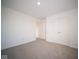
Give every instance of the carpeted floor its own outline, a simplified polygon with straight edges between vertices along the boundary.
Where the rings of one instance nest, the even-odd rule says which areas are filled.
[[[6,50],[2,50],[2,55],[5,54],[9,55],[8,56],[8,59],[78,59],[78,56],[77,58],[78,54],[77,51],[78,53],[77,49],[76,49],[66,46],[54,43],[50,43],[46,41],[40,39],[40,41],[38,38],[38,40],[25,44],[18,46],[7,49]]]

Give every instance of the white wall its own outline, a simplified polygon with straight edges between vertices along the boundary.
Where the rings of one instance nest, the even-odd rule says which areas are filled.
[[[71,10],[64,12],[51,16],[47,17],[46,28],[46,37],[47,41],[52,42],[53,42],[66,45],[72,47],[77,48],[78,43],[77,32],[78,32],[77,29],[78,21],[78,17],[77,13],[78,13],[77,9],[72,9],[74,10]]]
[[[1,30],[1,49],[3,49],[15,46],[26,43],[32,41],[36,39],[36,19],[32,17],[17,11],[7,8],[2,6],[1,10],[2,14],[1,19],[1,27],[2,25]]]
[[[40,20],[38,20],[36,26],[37,24],[37,38],[45,39],[45,30],[46,20],[44,19]]]

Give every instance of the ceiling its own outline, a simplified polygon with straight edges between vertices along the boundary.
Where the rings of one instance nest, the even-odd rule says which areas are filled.
[[[2,7],[3,6],[5,6],[12,9],[19,11],[32,16],[40,19],[44,18],[48,16],[52,15],[65,11],[70,10],[76,8],[78,8],[78,0],[6,0],[1,0]],[[39,1],[40,3],[40,5],[37,5],[37,2]]]

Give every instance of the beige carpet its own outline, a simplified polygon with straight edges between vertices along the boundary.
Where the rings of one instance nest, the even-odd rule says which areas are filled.
[[[10,48],[6,50],[2,50],[2,54],[7,54],[8,55],[8,59],[78,59],[77,54],[78,56],[77,51],[78,53],[77,49],[71,48],[67,46],[61,45],[54,43],[50,43],[43,40],[38,40],[25,44],[21,45],[16,47]]]

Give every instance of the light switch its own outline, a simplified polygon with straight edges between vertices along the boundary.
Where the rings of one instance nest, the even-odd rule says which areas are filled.
[[[61,34],[63,32],[58,32],[58,34]]]

